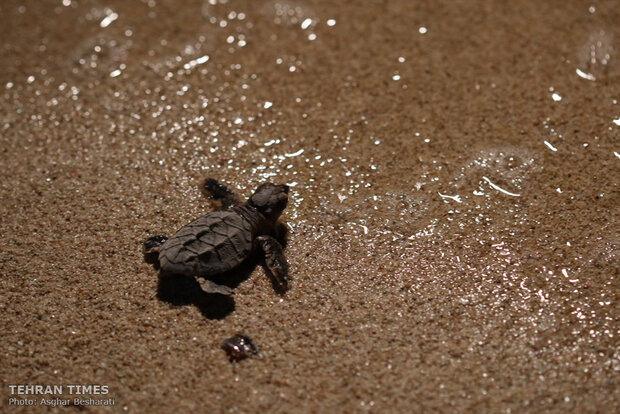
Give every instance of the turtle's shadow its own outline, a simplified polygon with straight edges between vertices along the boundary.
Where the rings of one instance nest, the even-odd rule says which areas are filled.
[[[161,274],[158,281],[157,296],[158,299],[176,306],[195,305],[206,318],[211,319],[223,319],[228,315],[233,312],[235,307],[234,300],[229,296],[218,294],[209,294],[203,291],[194,277],[182,275],[166,276],[162,278]]]
[[[157,297],[158,299],[176,306],[195,305],[206,318],[218,320],[223,319],[235,310],[235,302],[233,296],[229,296],[217,293],[210,293],[204,292],[195,277],[184,275],[168,275],[162,276],[161,273],[158,280]],[[239,266],[231,271],[220,274],[210,279],[215,283],[235,289],[244,281],[248,279],[261,260],[255,257],[251,257]]]
[[[157,294],[158,299],[176,306],[195,305],[207,319],[218,320],[223,319],[235,310],[235,302],[232,296],[215,293],[207,293],[203,291],[195,277],[184,275],[164,275],[160,273],[158,281]],[[283,294],[265,266],[262,255],[254,254],[233,270],[217,275],[210,279],[215,283],[235,289],[243,282],[248,279],[259,264],[263,267],[263,271],[267,274],[276,293]],[[288,230],[285,225],[278,223],[276,237],[282,245],[286,246],[288,239]],[[149,259],[145,254],[145,262],[152,263]]]

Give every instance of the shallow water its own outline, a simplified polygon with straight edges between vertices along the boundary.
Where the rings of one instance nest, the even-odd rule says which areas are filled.
[[[620,164],[620,73],[616,2],[513,2],[501,5],[484,2],[351,2],[336,5],[325,1],[6,1],[1,3],[0,87],[2,159],[2,277],[3,381],[7,384],[107,384],[118,406],[132,411],[206,408],[215,411],[384,411],[389,410],[614,412],[619,409],[618,216]],[[259,267],[235,292],[235,311],[222,320],[209,320],[194,306],[175,307],[156,299],[157,276],[141,259],[141,241],[153,234],[168,234],[212,208],[196,187],[204,176],[214,176],[246,196],[265,179],[291,185],[291,201],[284,216],[291,232],[287,252],[293,278],[292,289],[283,299],[274,294]],[[238,332],[249,336],[259,348],[261,357],[231,366],[218,344]]]

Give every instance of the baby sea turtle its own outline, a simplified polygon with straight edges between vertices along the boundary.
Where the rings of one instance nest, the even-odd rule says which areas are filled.
[[[278,293],[284,293],[288,288],[288,266],[283,251],[283,247],[276,238],[279,229],[283,226],[278,219],[288,203],[289,186],[266,183],[259,186],[247,202],[243,203],[230,189],[213,179],[206,179],[202,186],[203,191],[211,198],[221,203],[221,209],[207,214],[182,227],[172,237],[158,236],[151,237],[144,242],[144,251],[145,259],[160,271],[160,277],[189,276],[195,277],[204,292],[228,295],[232,294],[232,288],[221,283],[222,277],[233,271],[256,253],[264,252],[266,271]]]

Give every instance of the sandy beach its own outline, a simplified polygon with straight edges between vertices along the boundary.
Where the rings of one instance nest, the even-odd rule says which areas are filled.
[[[620,3],[616,1],[412,1],[84,0],[6,1],[0,2],[0,200],[1,412],[82,411],[91,412],[325,413],[376,412],[611,413],[620,411],[620,225]],[[143,260],[142,242],[152,235],[168,235],[216,207],[200,193],[199,182],[213,176],[246,198],[263,181],[290,185],[290,202],[282,217],[290,230],[286,250],[292,286],[283,297],[275,293],[261,266],[252,267],[229,301],[163,301],[156,271]],[[231,364],[219,344],[236,333],[251,337],[260,355]]]

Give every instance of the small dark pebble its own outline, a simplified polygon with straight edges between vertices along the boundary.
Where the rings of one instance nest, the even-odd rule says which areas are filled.
[[[238,334],[223,341],[221,347],[227,354],[230,362],[238,362],[247,358],[258,355],[257,347],[252,342],[250,338],[246,336]]]

